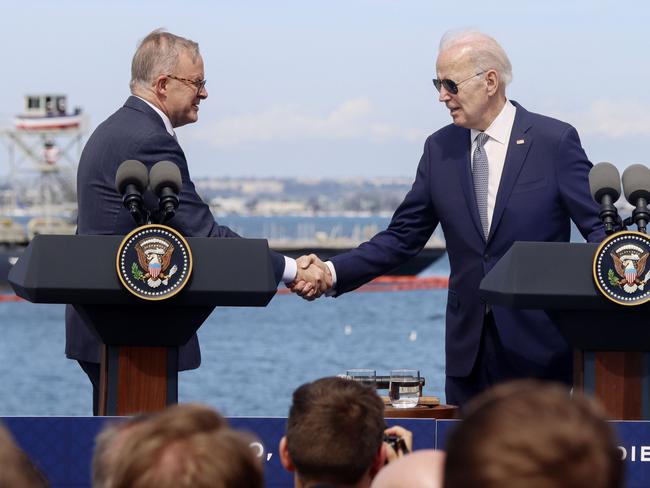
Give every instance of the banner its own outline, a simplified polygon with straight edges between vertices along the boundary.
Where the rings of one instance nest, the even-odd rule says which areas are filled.
[[[20,446],[46,475],[53,487],[91,487],[91,463],[95,437],[105,424],[119,419],[108,417],[8,417],[0,419],[9,429]],[[278,452],[279,442],[285,432],[286,418],[234,417],[227,419],[232,428],[252,433],[258,440],[251,446],[264,461],[266,486],[270,488],[281,487],[293,488],[293,475],[285,471],[280,462]],[[647,488],[650,484],[650,421],[619,421],[613,423],[619,437],[619,449],[627,467],[627,488]],[[408,419],[387,419],[387,426],[400,425],[414,434],[414,450],[435,448],[444,450],[445,441],[458,420]]]

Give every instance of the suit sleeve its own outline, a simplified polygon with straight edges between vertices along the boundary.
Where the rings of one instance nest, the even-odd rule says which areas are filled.
[[[427,141],[417,170],[416,177],[412,187],[394,214],[388,228],[353,250],[336,256],[331,260],[335,268],[337,276],[336,295],[350,291],[375,278],[393,269],[418,253],[425,245],[439,221],[431,197],[431,166],[429,145]]]
[[[176,141],[165,133],[152,135],[147,141],[145,149],[141,148],[142,160],[150,168],[158,161],[167,160],[174,162],[180,169],[182,180],[182,187],[179,196],[180,203],[175,215],[169,222],[172,227],[178,230],[184,235],[194,237],[211,237],[234,238],[242,237],[226,226],[218,225],[213,216],[208,205],[199,196],[191,179],[184,153]],[[280,283],[284,270],[285,263],[283,255],[271,250],[271,259],[276,283]]]
[[[588,159],[581,145],[577,131],[570,125],[563,133],[558,146],[558,153],[556,159],[556,175],[563,204],[566,210],[586,240],[590,242],[600,242],[605,236],[604,228],[598,216],[599,212],[599,207],[592,197],[589,188],[588,175],[592,165]]]
[[[182,186],[179,196],[180,203],[175,215],[169,222],[170,226],[174,227],[186,236],[197,237],[241,237],[226,226],[221,226],[217,224],[208,206],[199,196],[191,179],[184,153],[176,141],[166,133],[155,133],[146,139],[138,152],[141,154],[141,161],[145,163],[149,170],[157,161],[166,160],[174,162],[180,169],[182,180]]]

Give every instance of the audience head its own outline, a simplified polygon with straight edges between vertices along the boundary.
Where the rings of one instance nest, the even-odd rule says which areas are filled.
[[[280,457],[285,468],[296,473],[296,486],[309,486],[316,483],[324,483],[340,486],[368,486],[372,478],[383,464],[385,457],[382,442],[385,427],[383,402],[374,389],[351,380],[333,377],[321,379],[301,386],[294,392],[287,425],[286,435],[280,442]]]
[[[107,424],[97,436],[95,440],[95,445],[92,462],[92,475],[94,488],[109,488],[112,484],[112,479],[117,456],[121,452],[124,440],[131,431],[131,428],[147,419],[147,415],[140,415],[129,418],[118,420]]]
[[[187,404],[173,406],[161,412],[116,426],[111,426],[99,436],[93,463],[94,479],[96,488],[169,488],[173,487],[220,488],[261,488],[263,484],[262,464],[250,446],[252,439],[227,427],[225,420],[212,408],[196,405]]]
[[[9,431],[4,426],[0,425],[0,488],[12,488],[16,487],[27,488],[40,488],[48,486],[48,482],[23,451],[18,447]]]
[[[416,451],[401,458],[389,464],[381,470],[373,481],[371,487],[374,488],[400,488],[404,487],[415,488],[441,488],[443,485],[443,478],[445,454],[441,451],[428,449]]]
[[[623,485],[623,463],[612,428],[605,420],[604,412],[594,401],[577,394],[571,395],[564,386],[531,380],[521,380],[497,386],[481,395],[468,405],[464,419],[451,433],[446,446],[447,453],[444,480],[444,487],[520,488],[617,488]]]

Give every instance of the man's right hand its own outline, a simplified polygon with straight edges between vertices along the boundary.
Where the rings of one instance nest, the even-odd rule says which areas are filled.
[[[297,294],[303,298],[310,301],[319,297],[324,293],[332,288],[332,277],[328,266],[314,254],[299,257],[296,261],[297,263],[297,274],[294,282],[288,285],[292,292]]]

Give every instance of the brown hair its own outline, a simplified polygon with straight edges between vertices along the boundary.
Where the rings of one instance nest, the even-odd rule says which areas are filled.
[[[108,486],[115,488],[161,488],[184,487],[211,488],[261,488],[263,484],[263,472],[261,463],[250,446],[252,439],[242,433],[230,429],[220,415],[209,407],[188,404],[174,406],[151,416],[131,426],[121,439],[119,450],[114,457],[113,472]]]
[[[171,74],[176,67],[181,49],[186,50],[195,62],[199,55],[199,47],[197,43],[188,39],[172,34],[161,29],[157,29],[146,36],[139,45],[132,59],[130,89],[134,95],[139,87],[145,87],[152,83],[159,75]]]
[[[130,431],[130,428],[141,423],[149,416],[144,414],[133,417],[114,421],[106,424],[105,426],[95,439],[95,444],[92,462],[92,474],[93,488],[110,488],[117,455],[122,450],[123,442]]]
[[[40,488],[48,486],[48,482],[44,476],[21,449],[16,444],[11,434],[4,426],[0,425],[0,487],[5,488],[12,488],[16,487],[27,488]]]
[[[445,487],[462,488],[480,486],[486,488],[499,487],[520,488],[617,488],[623,485],[623,463],[612,428],[605,420],[604,412],[594,401],[577,394],[571,396],[564,386],[531,380],[521,380],[498,386],[481,395],[469,404],[465,418],[451,433],[446,446]]]
[[[289,454],[300,479],[304,481],[314,481],[338,484],[352,484],[358,482],[371,466],[381,447],[385,427],[383,402],[374,389],[350,380],[333,377],[321,379],[301,386],[293,393],[293,401],[289,414],[286,435]]]

